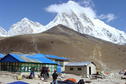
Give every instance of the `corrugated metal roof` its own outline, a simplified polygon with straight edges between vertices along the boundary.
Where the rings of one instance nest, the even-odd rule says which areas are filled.
[[[0,58],[3,58],[4,56],[5,55],[0,53]]]
[[[29,62],[42,63],[46,63],[57,64],[57,63],[45,57],[44,54],[9,54],[21,62]]]
[[[31,59],[33,59],[37,61],[39,61],[43,63],[50,63],[57,64],[57,63],[47,58],[46,58],[44,54],[35,54],[31,56],[25,56]]]
[[[69,58],[61,57],[60,57],[53,55],[46,55],[47,58],[57,59],[62,60],[69,60]]]
[[[83,66],[93,63],[88,61],[86,62],[71,62],[65,65],[66,66]]]
[[[15,58],[19,61],[21,62],[25,62],[25,60],[24,60],[20,57],[24,54],[8,54]]]

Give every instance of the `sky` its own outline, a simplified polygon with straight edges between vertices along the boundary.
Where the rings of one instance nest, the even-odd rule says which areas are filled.
[[[66,7],[62,4],[68,2],[68,0],[0,0],[0,26],[6,29],[7,30],[9,30],[10,26],[21,20],[21,19],[25,17],[33,21],[38,22],[44,25],[48,24],[51,20],[53,20],[57,13],[64,7]],[[80,5],[84,7],[88,7],[90,10],[88,13],[95,16],[111,26],[112,26],[118,29],[126,32],[126,4],[126,0],[72,0],[74,1]]]

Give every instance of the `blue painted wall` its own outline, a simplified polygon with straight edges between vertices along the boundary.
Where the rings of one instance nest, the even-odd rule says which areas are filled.
[[[60,73],[61,73],[61,66],[59,64],[57,67],[57,72]]]

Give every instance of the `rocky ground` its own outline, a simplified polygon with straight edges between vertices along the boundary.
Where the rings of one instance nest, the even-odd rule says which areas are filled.
[[[57,80],[64,80],[68,78],[75,78],[78,82],[79,79],[83,79],[87,82],[91,82],[89,83],[85,83],[88,84],[126,84],[126,80],[124,78],[123,81],[119,75],[116,75],[106,76],[106,78],[102,79],[96,79],[82,78],[81,76],[77,76],[72,74],[64,74],[61,79],[61,77]],[[12,73],[4,72],[0,72],[0,84],[5,84],[16,81],[22,81],[32,84],[50,84],[50,83],[52,80],[51,76],[48,80],[44,81],[39,79],[40,78],[31,79],[27,79],[17,80],[16,76],[18,76],[16,74]]]

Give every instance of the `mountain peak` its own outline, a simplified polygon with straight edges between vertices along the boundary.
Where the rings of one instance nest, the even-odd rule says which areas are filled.
[[[71,0],[70,0],[66,3],[70,6],[78,6],[78,3],[75,2]]]
[[[60,4],[58,5],[58,9],[54,10],[51,9],[54,7],[50,6],[47,10],[50,12],[55,12],[59,14],[60,13],[65,13],[71,15],[73,12],[77,14],[87,14],[85,15],[92,18],[96,18],[96,14],[95,13],[91,7],[84,7],[80,5],[78,5],[80,4],[75,2],[71,0],[66,3]],[[54,6],[55,8],[55,5]]]
[[[106,24],[102,21],[97,18],[95,12],[89,7],[84,7],[75,2],[71,0],[66,3],[60,4],[58,6],[58,10],[57,8],[54,12],[58,13],[57,15],[48,25],[44,26],[37,22],[34,22],[28,19],[29,18],[24,18],[20,21],[15,24],[11,26],[10,30],[8,32],[8,36],[18,35],[27,34],[40,33],[45,31],[59,24],[61,24],[78,32],[82,34],[86,34],[91,36],[97,38],[107,41],[117,44],[126,44],[126,33],[122,31],[118,30],[117,29]],[[4,31],[2,28],[0,31]],[[50,10],[51,12],[51,9],[47,9]]]
[[[77,3],[73,1],[68,1],[68,2],[63,4],[59,6],[59,8],[63,8],[59,10],[57,15],[54,19],[54,20],[50,22],[47,26],[47,27],[52,28],[52,27],[57,25],[60,24],[64,25],[82,34],[86,34],[94,37],[97,38],[107,41],[117,44],[126,44],[126,33],[122,31],[118,30],[117,29],[106,24],[102,21],[97,18],[95,12],[89,7],[85,7],[81,6]]]
[[[35,23],[29,19],[25,17],[26,18],[21,19],[18,23],[17,21],[17,24],[28,24]]]
[[[22,21],[29,21],[29,19],[25,17],[22,19],[20,20]]]
[[[34,22],[30,20],[27,18],[22,18],[24,19],[20,19],[22,20],[20,21],[15,24],[13,24],[8,32],[9,35],[12,36],[17,35],[28,34],[39,33],[46,30],[44,27],[44,26],[37,22]]]

